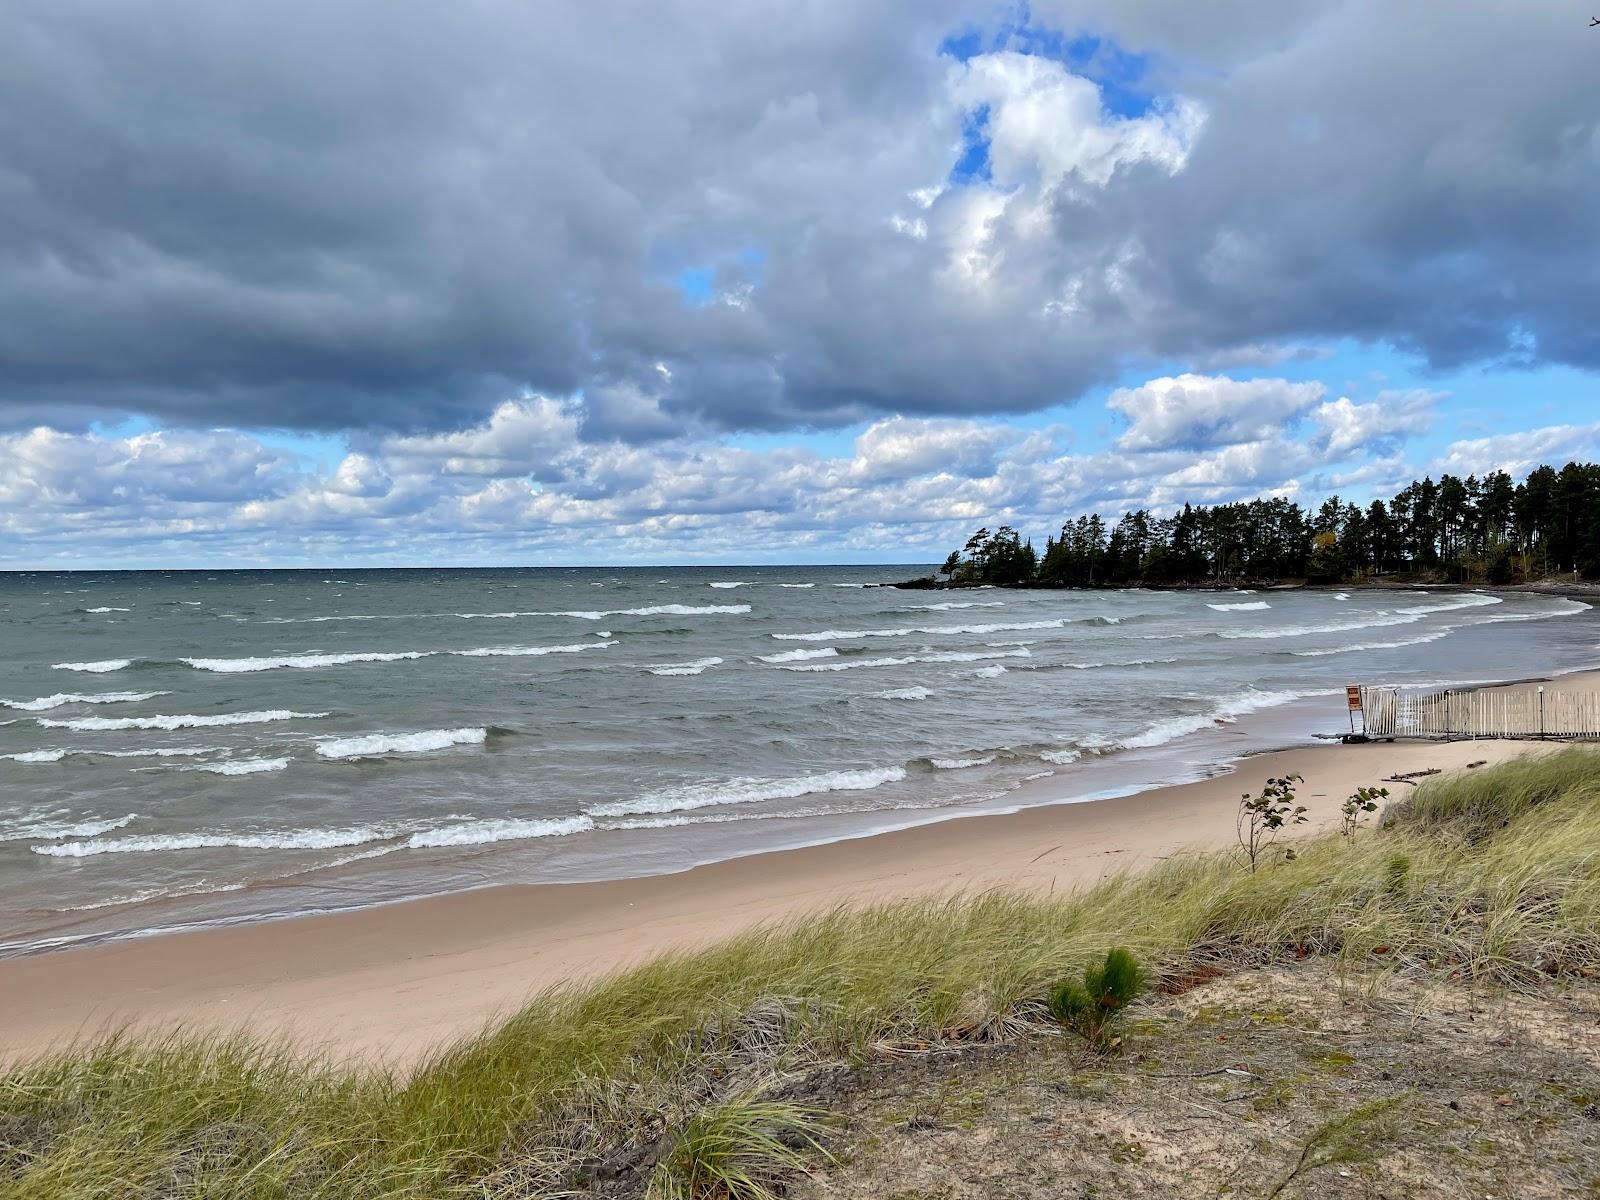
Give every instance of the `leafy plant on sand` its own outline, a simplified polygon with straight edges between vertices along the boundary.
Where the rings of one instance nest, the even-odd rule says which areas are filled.
[[[1145,988],[1149,977],[1131,952],[1121,947],[1108,951],[1103,965],[1086,967],[1083,985],[1069,979],[1052,990],[1048,999],[1048,1009],[1057,1022],[1076,1031],[1097,1050],[1108,1051],[1120,1045],[1121,1038],[1114,1033],[1116,1020],[1121,1013]]]
[[[1236,826],[1237,841],[1252,874],[1257,870],[1259,859],[1274,842],[1284,827],[1305,822],[1306,807],[1295,805],[1295,787],[1303,782],[1303,777],[1293,772],[1281,777],[1270,778],[1260,793],[1253,795],[1246,793],[1242,795]]]
[[[880,1057],[883,1045],[943,1045],[1000,1038],[1037,1016],[1040,997],[1120,946],[1155,975],[1179,975],[1202,963],[1246,966],[1321,954],[1415,971],[1435,966],[1469,979],[1527,986],[1600,963],[1600,754],[1576,748],[1456,776],[1437,776],[1390,810],[1383,830],[1347,843],[1335,833],[1300,840],[1296,859],[1251,875],[1238,869],[1238,852],[1185,855],[1063,896],[999,892],[827,911],[756,930],[707,949],[670,955],[596,983],[547,991],[509,1019],[406,1069],[309,1058],[286,1043],[236,1036],[124,1034],[0,1068],[0,1197],[63,1200],[133,1196],[226,1196],[246,1200],[509,1200],[571,1191],[563,1181],[629,1157],[647,1177],[664,1161],[726,1161],[761,1179],[760,1161],[794,1163],[762,1138],[732,1134],[734,1096],[744,1121],[796,1154],[815,1155],[786,1133],[796,1114],[749,1119],[749,1105],[815,1102],[791,1082],[812,1063],[837,1071]]]
[[[1376,812],[1380,801],[1388,798],[1389,794],[1388,788],[1359,787],[1341,806],[1341,835],[1347,840],[1352,840],[1366,815]]]

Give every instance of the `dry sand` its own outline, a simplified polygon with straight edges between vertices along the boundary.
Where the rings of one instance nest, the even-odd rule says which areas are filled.
[[[704,944],[755,925],[826,906],[1010,886],[1061,890],[1092,882],[1111,872],[1139,868],[1185,848],[1232,845],[1239,797],[1273,775],[1299,771],[1314,828],[1337,825],[1339,804],[1356,788],[1402,773],[1505,760],[1546,743],[1456,742],[1317,746],[1248,757],[1229,774],[1121,798],[952,820],[848,841],[747,857],[664,876],[601,883],[504,886],[347,912],[172,934],[0,961],[0,1058],[11,1058],[124,1023],[291,1032],[305,1047],[408,1061],[513,1009],[539,988],[616,970],[666,950]],[[1558,686],[1595,686],[1589,677],[1567,677]],[[1389,783],[1392,795],[1402,795],[1410,785]]]

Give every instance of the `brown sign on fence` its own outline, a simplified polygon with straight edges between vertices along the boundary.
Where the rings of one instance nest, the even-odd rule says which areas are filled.
[[[1350,712],[1360,712],[1362,708],[1361,688],[1357,685],[1348,685],[1346,689],[1347,697],[1347,706]]]

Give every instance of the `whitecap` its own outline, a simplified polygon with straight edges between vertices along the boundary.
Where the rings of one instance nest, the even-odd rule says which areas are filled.
[[[945,611],[961,609],[1004,606],[1005,602],[1001,601],[986,602],[974,601],[953,601],[949,602],[903,606],[899,611]]]
[[[132,660],[126,659],[111,659],[89,662],[65,662],[53,664],[52,669],[92,673],[106,673],[127,668],[131,665]]]
[[[579,653],[587,650],[616,645],[616,641],[599,641],[590,643],[544,646],[495,646],[448,652],[453,655],[467,657],[495,657],[499,656],[520,657],[535,657],[553,654]]]
[[[319,756],[332,759],[345,759],[366,757],[392,753],[415,753],[439,750],[457,745],[482,744],[487,740],[487,729],[483,727],[466,727],[454,729],[432,730],[401,734],[375,734],[349,738],[330,739],[319,744],[316,749]]]
[[[936,652],[912,655],[871,658],[850,658],[835,662],[800,664],[782,664],[779,669],[802,672],[821,672],[865,669],[923,663],[946,663],[973,662],[1001,658],[1031,657],[1030,651],[1023,647],[985,652]]]
[[[6,754],[0,754],[0,759],[13,761],[24,764],[46,764],[60,761],[68,752],[62,749],[45,749]]]
[[[999,664],[993,664],[963,673],[970,677],[985,678],[997,677],[1007,673],[1005,665]]]
[[[388,830],[370,827],[356,827],[345,829],[318,829],[255,833],[201,833],[181,835],[152,834],[113,839],[100,839],[30,847],[33,853],[47,856],[76,858],[119,853],[147,853],[203,849],[300,850],[318,850],[354,846],[387,839],[396,835]]]
[[[489,819],[425,830],[412,834],[404,844],[413,849],[486,844],[510,840],[525,840],[574,834],[592,829],[594,824],[587,815],[554,819]]]
[[[943,770],[953,770],[964,769],[992,764],[996,759],[997,755],[991,754],[979,757],[951,758],[936,757],[928,759],[933,767]]]
[[[1069,765],[1081,759],[1082,751],[1078,749],[1068,749],[1043,750],[1038,756],[1042,760],[1057,765]]]
[[[919,626],[883,629],[859,630],[830,630],[806,633],[775,633],[768,635],[778,640],[805,641],[826,641],[900,637],[915,634],[938,636],[968,634],[985,634],[1014,631],[1061,628],[1083,620],[1101,620],[1113,623],[1120,618],[1061,618],[1048,620],[970,625]]]
[[[933,695],[932,691],[926,687],[917,686],[907,688],[886,690],[870,694],[872,698],[889,700],[912,701],[928,699]]]
[[[1254,601],[1250,602],[1230,603],[1217,604],[1209,603],[1205,606],[1218,612],[1231,611],[1258,611],[1270,609],[1270,604],[1264,601]]]
[[[782,588],[795,589],[810,589],[816,586],[814,583],[781,583],[777,585]]]
[[[1447,637],[1454,630],[1444,629],[1420,637],[1388,642],[1361,643],[1331,648],[1289,651],[1293,655],[1305,657],[1321,657],[1361,651],[1372,651],[1406,647],[1429,643]]]
[[[70,704],[100,704],[142,701],[169,694],[163,691],[141,692],[124,692],[90,694],[60,693],[25,701],[0,699],[0,706],[25,711],[42,711]]]
[[[103,614],[113,612],[132,612],[131,608],[111,606],[101,606],[87,609],[86,612],[93,614]]]
[[[232,713],[204,715],[161,715],[149,717],[115,718],[85,718],[56,721],[44,718],[37,718],[39,725],[49,728],[62,728],[80,731],[97,731],[139,729],[146,730],[172,730],[186,728],[240,725],[302,719],[318,719],[329,715],[324,712],[300,712],[288,710],[262,710]]]
[[[717,656],[685,663],[675,664],[661,664],[645,668],[652,674],[660,676],[676,676],[699,675],[709,667],[720,665],[724,660]]]
[[[819,649],[799,649],[781,652],[772,655],[756,656],[762,661],[772,664],[821,658],[830,658],[839,656],[836,648],[828,647]]]
[[[713,581],[708,584],[711,588],[722,589],[731,589],[750,586],[754,585],[748,581]]]
[[[137,819],[137,814],[130,813],[122,817],[109,819],[92,819],[64,822],[53,822],[47,819],[32,819],[25,825],[0,828],[0,842],[31,840],[54,840],[78,837],[94,837],[124,827]]]
[[[186,769],[203,771],[228,776],[239,776],[280,771],[286,768],[291,760],[287,757],[259,759],[238,759],[228,760],[213,764],[205,764]]]
[[[878,769],[844,770],[790,778],[770,779],[740,777],[721,782],[688,785],[645,794],[633,800],[597,805],[588,810],[592,816],[620,816],[677,812],[713,806],[756,803],[835,791],[864,791],[906,779],[904,767],[887,767]]]
[[[310,669],[356,663],[387,662],[419,659],[427,656],[432,652],[416,651],[394,652],[309,653],[293,655],[232,659],[210,658],[183,658],[178,660],[195,669],[221,673],[249,673],[280,669]]]

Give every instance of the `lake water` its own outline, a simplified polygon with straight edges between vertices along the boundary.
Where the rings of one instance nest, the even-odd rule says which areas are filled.
[[[906,591],[865,586],[914,574],[910,567],[11,573],[0,580],[0,949],[11,952],[130,932],[338,907],[492,883],[627,876],[973,812],[1104,795],[1204,774],[1245,751],[1341,728],[1345,682],[1438,683],[1522,677],[1595,665],[1600,627],[1588,606],[1560,598],[1479,593]]]

